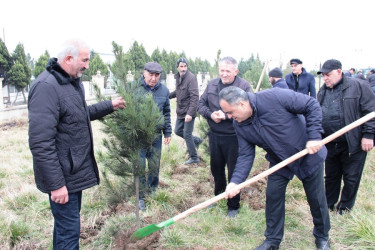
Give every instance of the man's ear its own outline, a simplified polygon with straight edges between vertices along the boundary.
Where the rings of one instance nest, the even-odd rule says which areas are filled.
[[[74,58],[73,56],[69,55],[67,55],[64,59],[65,63],[67,64],[71,64],[73,62]]]

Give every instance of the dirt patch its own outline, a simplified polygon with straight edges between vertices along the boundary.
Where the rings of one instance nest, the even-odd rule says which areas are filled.
[[[128,230],[119,233],[115,240],[114,249],[122,250],[141,249],[161,249],[159,241],[160,237],[160,232],[157,231],[139,240],[133,239],[131,239],[132,234],[137,230],[136,227],[133,227]]]
[[[264,178],[249,186],[242,189],[241,192],[241,199],[243,202],[247,202],[252,209],[256,210],[260,210],[265,208],[265,201],[267,182],[267,178]],[[260,168],[253,171],[250,176],[252,177],[257,175],[266,170],[270,167],[268,162],[264,162],[260,167]]]
[[[9,130],[15,128],[24,127],[28,126],[28,120],[26,119],[16,119],[18,120],[14,120],[7,122],[0,123],[0,130],[5,131],[5,130]]]

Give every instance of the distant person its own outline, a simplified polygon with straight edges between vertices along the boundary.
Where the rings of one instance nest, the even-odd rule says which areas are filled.
[[[29,121],[29,144],[33,157],[33,162],[35,181],[38,189],[45,193],[48,193],[51,210],[54,218],[53,249],[79,249],[80,227],[80,215],[82,195],[83,190],[99,184],[99,170],[94,156],[93,137],[90,121],[101,118],[119,108],[124,108],[125,102],[121,97],[87,106],[84,97],[84,88],[81,81],[81,77],[84,71],[89,68],[90,50],[86,44],[79,40],[70,40],[65,43],[57,58],[50,59],[44,72],[39,75],[31,88],[28,101]]]
[[[177,108],[176,110],[177,116],[175,128],[175,133],[184,139],[189,152],[189,159],[184,163],[187,164],[199,163],[200,161],[198,157],[197,150],[202,141],[200,138],[192,135],[194,127],[194,122],[196,115],[199,99],[199,95],[197,79],[195,75],[188,70],[188,61],[184,58],[180,58],[177,62],[177,68],[178,72],[175,76],[176,82],[176,90],[170,93],[169,98],[177,98]]]
[[[226,172],[225,167],[227,164],[228,172],[228,181],[231,179],[238,155],[238,143],[236,134],[233,127],[233,120],[226,115],[222,110],[219,104],[219,92],[224,89],[230,86],[235,86],[240,88],[247,92],[251,91],[250,84],[245,80],[237,76],[239,71],[237,61],[231,57],[224,57],[219,62],[219,78],[213,79],[208,83],[206,88],[200,99],[198,111],[207,121],[209,125],[209,142],[210,158],[211,172],[214,178],[215,187],[214,188],[214,194],[217,195],[225,191],[227,184]],[[227,216],[231,218],[235,217],[239,211],[240,205],[240,194],[238,194],[227,201],[228,211]]]
[[[363,74],[362,71],[358,71],[358,72],[354,77],[361,80],[365,81],[369,82],[368,81]]]
[[[327,151],[321,143],[321,138],[323,130],[321,124],[321,109],[318,102],[310,96],[279,88],[273,88],[252,94],[235,87],[227,87],[220,92],[220,106],[227,115],[235,120],[233,125],[238,137],[239,149],[239,154],[234,172],[226,189],[226,198],[234,197],[240,191],[235,187],[246,180],[251,170],[255,157],[256,146],[262,148],[267,152],[266,157],[272,167],[284,160],[306,148],[309,154],[289,164],[285,167],[268,176],[266,195],[266,229],[264,235],[267,239],[255,250],[278,249],[284,234],[285,208],[285,196],[287,185],[295,175],[302,181],[313,220],[314,226],[313,233],[317,249],[330,249],[329,241],[330,219],[324,191],[323,164]],[[306,119],[299,119],[302,114]]]
[[[289,88],[286,82],[283,78],[283,75],[281,69],[276,67],[269,72],[268,77],[269,75],[269,80],[273,87],[273,88],[277,87],[280,88],[289,89]]]
[[[369,73],[368,81],[369,81],[370,86],[374,92],[375,94],[375,69],[371,69]]]
[[[355,75],[356,70],[354,68],[350,68],[349,70],[350,76],[354,77]]]
[[[373,119],[360,126],[355,128],[327,144],[328,154],[325,163],[325,187],[328,207],[332,210],[336,210],[340,215],[345,211],[350,211],[354,205],[368,151],[372,149],[374,144],[375,120]],[[352,77],[345,77],[342,73],[342,66],[340,61],[334,59],[330,59],[325,62],[318,74],[322,74],[325,83],[319,90],[317,99],[322,107],[323,118],[322,123],[324,131],[324,137],[331,135],[343,127],[353,122],[371,112],[375,110],[375,95],[371,90],[368,83],[364,82]],[[341,190],[341,183],[343,179],[343,186]]]
[[[284,77],[288,85],[289,89],[308,95],[309,95],[314,98],[316,98],[315,77],[311,74],[307,72],[305,68],[303,68],[302,62],[301,60],[296,58],[297,59],[292,59],[290,60],[290,64],[292,72]]]
[[[154,101],[157,105],[161,113],[164,117],[164,126],[158,129],[158,135],[150,148],[140,150],[140,162],[139,166],[141,170],[146,170],[146,158],[148,163],[147,180],[146,179],[146,175],[140,176],[139,180],[140,182],[140,193],[139,206],[140,210],[144,211],[146,210],[145,195],[147,191],[155,191],[159,183],[159,175],[161,155],[162,145],[162,132],[164,135],[164,144],[167,145],[170,143],[172,130],[171,123],[170,112],[169,91],[167,87],[158,80],[160,80],[160,76],[163,70],[159,63],[153,62],[147,62],[144,67],[143,74],[139,80],[140,83],[146,93],[152,93]]]

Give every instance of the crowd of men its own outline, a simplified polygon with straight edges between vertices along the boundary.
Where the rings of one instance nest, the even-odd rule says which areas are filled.
[[[200,164],[197,150],[203,139],[193,135],[195,119],[197,112],[208,121],[209,129],[210,170],[214,179],[214,195],[225,192],[228,210],[227,218],[238,217],[240,206],[240,191],[236,186],[247,179],[254,161],[256,146],[263,148],[270,167],[306,148],[309,154],[268,176],[266,195],[266,220],[265,241],[255,249],[278,249],[284,234],[286,186],[295,175],[301,180],[309,204],[314,226],[313,233],[317,249],[329,249],[330,210],[341,214],[349,212],[353,209],[367,154],[374,146],[375,121],[371,120],[322,146],[321,140],[361,117],[375,110],[375,96],[369,83],[358,78],[344,75],[340,61],[332,59],[326,61],[318,73],[323,76],[325,84],[316,93],[314,76],[306,71],[300,59],[290,59],[291,73],[284,77],[280,68],[271,69],[268,76],[273,88],[253,93],[250,83],[238,76],[238,64],[233,57],[224,57],[218,61],[218,78],[210,80],[203,94],[199,98],[197,77],[189,71],[187,58],[180,58],[176,63],[176,90],[170,93],[168,89],[159,79],[163,70],[158,62],[147,62],[138,83],[146,93],[151,93],[164,119],[164,126],[158,129],[158,136],[150,147],[141,150],[139,155],[141,168],[148,169],[147,174],[140,177],[141,189],[139,207],[143,211],[147,209],[145,198],[149,191],[154,192],[158,186],[163,137],[165,146],[170,143],[172,133],[170,99],[177,98],[177,117],[174,133],[185,140],[189,157],[185,164]],[[81,80],[82,73],[89,67],[90,48],[81,40],[71,40],[66,43],[56,58],[51,58],[45,70],[36,80],[30,91],[28,103],[29,113],[29,143],[33,158],[35,181],[39,190],[48,194],[54,220],[53,249],[79,249],[79,244],[82,191],[99,183],[99,173],[94,154],[91,121],[126,107],[122,97],[88,106],[84,99],[84,90]]]

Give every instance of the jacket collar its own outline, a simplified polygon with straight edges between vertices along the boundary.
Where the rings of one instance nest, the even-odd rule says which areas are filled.
[[[140,79],[142,85],[146,90],[151,91],[152,91],[152,92],[157,90],[161,85],[161,83],[159,80],[158,83],[154,86],[155,87],[151,89],[146,83],[143,74]]]
[[[46,70],[52,74],[56,79],[59,84],[62,85],[71,84],[75,85],[79,84],[80,80],[80,78],[75,79],[71,78],[67,72],[63,69],[57,61],[57,58],[51,58],[48,63],[46,67]]]

